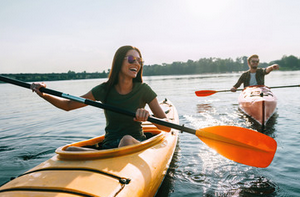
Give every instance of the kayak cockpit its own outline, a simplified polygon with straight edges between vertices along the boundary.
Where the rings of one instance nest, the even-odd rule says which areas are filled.
[[[83,141],[78,142],[70,144],[57,148],[55,152],[58,154],[59,159],[65,160],[72,160],[93,159],[104,158],[121,156],[134,153],[151,147],[160,142],[165,138],[167,132],[158,129],[152,124],[148,124],[146,123],[143,127],[144,132],[146,136],[153,136],[148,139],[141,142],[142,143],[122,147],[118,148],[100,150],[96,148],[90,151],[68,151],[67,149],[72,146],[75,147],[94,147],[101,143],[104,139],[104,135],[102,136]]]
[[[143,131],[147,138],[147,139],[138,144],[131,145],[117,148],[109,149],[101,149],[101,147],[97,147],[104,139],[104,135],[83,141],[78,142],[70,144],[57,148],[55,152],[57,153],[60,160],[79,160],[92,159],[107,158],[123,156],[145,150],[150,148],[161,143],[161,147],[165,145],[161,142],[166,139],[167,136],[174,135],[174,131],[169,132],[162,130],[158,129],[155,125],[147,121],[142,123]],[[173,108],[171,103],[166,99],[160,103],[161,108],[165,111],[165,113],[170,121],[178,122],[178,118],[173,115],[177,115],[177,111]],[[66,150],[70,147],[81,147],[94,148],[90,150],[78,151],[74,151]]]

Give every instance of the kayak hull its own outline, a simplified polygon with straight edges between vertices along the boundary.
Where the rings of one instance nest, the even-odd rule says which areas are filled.
[[[80,146],[91,145],[103,140],[104,136],[99,137],[75,143],[61,147],[56,150],[56,155],[25,173],[17,178],[7,183],[0,188],[0,195],[9,197],[16,196],[31,196],[53,196],[58,197],[91,196],[154,196],[159,188],[166,174],[176,147],[178,136],[178,131],[173,129],[169,132],[157,129],[153,124],[146,122],[142,124],[144,132],[156,135],[136,145],[132,145],[108,150],[82,151],[65,151],[68,146]],[[167,115],[170,121],[174,123],[179,123],[178,113],[175,108],[168,100],[160,105],[168,111]]]
[[[239,108],[246,114],[256,121],[258,123],[261,125],[266,125],[267,121],[271,118],[276,111],[277,102],[277,98],[276,97],[267,86],[249,86],[244,89],[241,93],[238,99],[239,104]]]

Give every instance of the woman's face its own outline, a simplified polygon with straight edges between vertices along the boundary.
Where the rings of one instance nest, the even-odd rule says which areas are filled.
[[[128,51],[123,61],[123,62],[120,74],[124,76],[132,78],[136,78],[139,71],[140,71],[141,67],[141,63],[138,62],[141,61],[139,53],[135,50],[133,49],[129,51]]]

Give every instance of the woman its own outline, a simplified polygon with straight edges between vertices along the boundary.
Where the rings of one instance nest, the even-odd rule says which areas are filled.
[[[147,138],[142,131],[141,122],[146,121],[149,116],[149,112],[143,108],[148,104],[155,117],[160,118],[166,118],[165,114],[161,108],[156,97],[156,94],[147,84],[143,83],[142,76],[142,67],[143,65],[142,56],[138,48],[130,46],[121,46],[116,52],[112,63],[112,67],[107,81],[95,87],[81,97],[85,98],[96,101],[95,100],[127,110],[136,112],[136,117],[134,118],[113,112],[105,110],[106,121],[105,136],[102,146],[105,149],[120,147],[139,143]],[[33,83],[30,88],[44,99],[59,108],[68,111],[86,106],[85,104],[70,100],[60,98],[43,93],[39,91],[39,88],[47,86],[42,83]],[[171,128],[167,128],[157,125],[161,129],[168,130]],[[77,150],[78,148],[74,147],[69,150]]]

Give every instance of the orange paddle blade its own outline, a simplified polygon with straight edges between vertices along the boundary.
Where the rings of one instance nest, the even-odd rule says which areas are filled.
[[[264,168],[269,166],[272,161],[275,154],[277,148],[277,144],[275,140],[268,136],[253,130],[240,127],[232,126],[214,126],[201,129],[196,131],[196,136],[202,140],[205,144],[214,149],[220,154],[227,158],[236,162],[256,167]]]
[[[209,96],[216,93],[218,91],[212,90],[198,90],[200,91],[195,91],[195,94],[198,96],[202,97]]]

